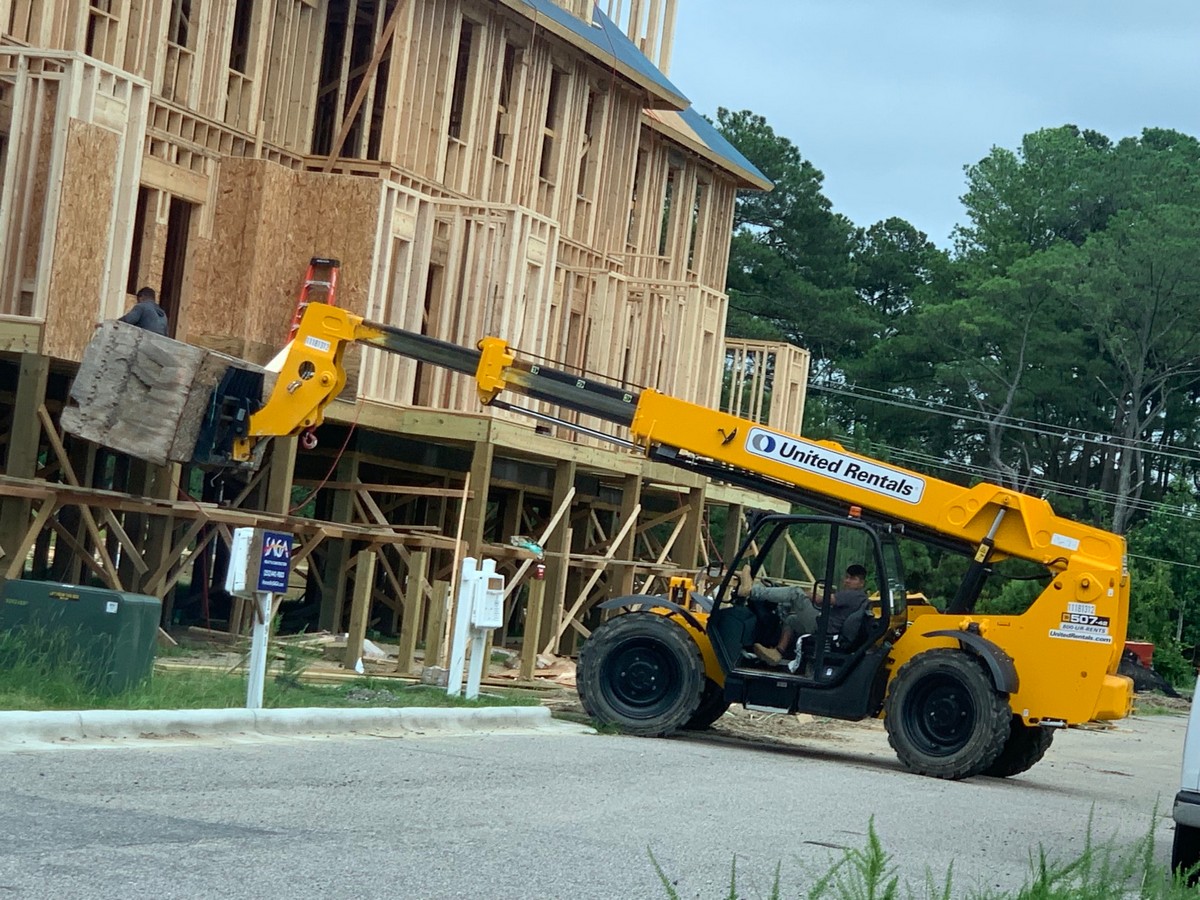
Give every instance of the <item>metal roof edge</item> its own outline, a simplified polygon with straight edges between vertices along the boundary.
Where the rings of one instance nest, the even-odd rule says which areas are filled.
[[[642,122],[740,178],[739,187],[769,191],[775,186],[760,170],[751,163],[710,124],[690,107],[686,110],[676,111],[686,125],[694,131],[694,136],[678,129],[669,122],[654,115],[652,110],[643,110]]]
[[[633,43],[614,23],[597,8],[594,9],[596,24],[585,22],[549,0],[500,0],[501,4],[529,20],[535,27],[544,29],[570,44],[584,51],[598,63],[614,70],[648,92],[646,104],[652,108],[684,109],[691,102]]]

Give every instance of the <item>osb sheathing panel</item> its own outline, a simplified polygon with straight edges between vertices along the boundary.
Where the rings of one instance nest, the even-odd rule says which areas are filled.
[[[268,161],[226,158],[220,163],[212,240],[197,240],[190,301],[184,340],[238,355],[257,363],[266,362],[286,339],[309,259],[314,256],[336,257],[341,263],[336,303],[360,315],[365,315],[381,193],[380,182],[372,178],[291,171]]]
[[[36,235],[40,236],[45,216],[45,208],[49,184],[56,121],[55,112],[60,86],[54,82],[41,82],[44,93],[42,117],[37,124],[38,131],[31,157],[33,161],[34,171],[30,195],[26,200],[29,216],[24,225],[23,231],[30,243],[26,249],[21,277],[26,280],[33,280],[37,275],[39,252]],[[29,310],[23,310],[21,314],[31,314]]]
[[[60,359],[79,361],[92,332],[101,308],[105,261],[110,235],[109,214],[113,201],[120,136],[105,128],[73,119],[68,124],[54,256],[51,263],[43,353]]]

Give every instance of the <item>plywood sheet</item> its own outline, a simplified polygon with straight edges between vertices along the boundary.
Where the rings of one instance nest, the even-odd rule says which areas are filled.
[[[71,118],[67,129],[60,202],[56,228],[54,257],[51,261],[43,352],[55,358],[76,361],[80,359],[103,305],[103,292],[108,245],[111,239],[110,227],[120,136],[105,128]]]
[[[187,316],[186,339],[192,343],[224,348],[237,345],[246,358],[260,364],[270,359],[286,339],[307,264],[313,256],[333,257],[341,260],[337,304],[359,314],[365,314],[376,245],[375,235],[382,194],[381,182],[372,178],[293,171],[265,160],[224,159],[219,167],[213,241],[197,240],[192,299]]]

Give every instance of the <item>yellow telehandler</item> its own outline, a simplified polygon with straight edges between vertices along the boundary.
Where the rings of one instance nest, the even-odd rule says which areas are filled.
[[[214,390],[194,457],[233,466],[251,459],[260,439],[311,429],[346,381],[341,356],[351,342],[376,346],[476,378],[480,402],[515,410],[500,394],[522,395],[624,426],[629,436],[617,442],[648,457],[792,502],[808,515],[764,515],[752,522],[738,555],[721,571],[709,596],[684,583],[664,596],[616,598],[602,605],[627,610],[602,623],[580,649],[577,690],[593,718],[635,734],[655,736],[711,725],[733,702],[755,709],[808,713],[852,721],[882,715],[890,743],[901,761],[914,772],[947,779],[1020,774],[1042,758],[1058,728],[1127,716],[1132,706],[1132,682],[1116,673],[1127,628],[1130,586],[1123,537],[1057,516],[1046,501],[990,483],[963,487],[847,451],[834,442],[812,441],[646,389],[634,391],[518,359],[503,340],[489,336],[470,349],[367,321],[339,308],[313,303],[276,366],[273,386],[263,399],[261,382],[225,378]],[[942,612],[926,604],[908,609],[900,542],[917,541],[962,554],[969,560],[956,593]],[[978,614],[976,604],[996,562],[1023,559],[1044,573],[1044,590],[1021,615]],[[782,590],[799,603],[809,627],[778,660],[769,652],[780,623],[769,599]],[[852,565],[874,600],[845,615],[839,584]]]

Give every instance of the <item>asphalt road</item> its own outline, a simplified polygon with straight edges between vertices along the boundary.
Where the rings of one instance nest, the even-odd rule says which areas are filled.
[[[725,898],[735,856],[741,897],[767,897],[776,864],[781,864],[784,896],[796,896],[849,849],[863,848],[871,819],[900,876],[920,892],[927,870],[940,882],[953,861],[956,898],[974,889],[1019,888],[1040,843],[1053,855],[1075,856],[1084,844],[1089,815],[1096,838],[1128,847],[1150,831],[1157,803],[1156,857],[1165,867],[1171,838],[1170,816],[1186,721],[1183,717],[1150,717],[1124,721],[1116,731],[1073,731],[1060,735],[1043,763],[1017,779],[944,782],[907,774],[893,758],[878,724],[826,729],[809,740],[764,747],[717,736],[662,740],[576,734],[327,739],[145,741],[132,745],[0,752],[0,898],[396,897],[601,898],[666,897],[649,857],[652,851],[681,897]]]

